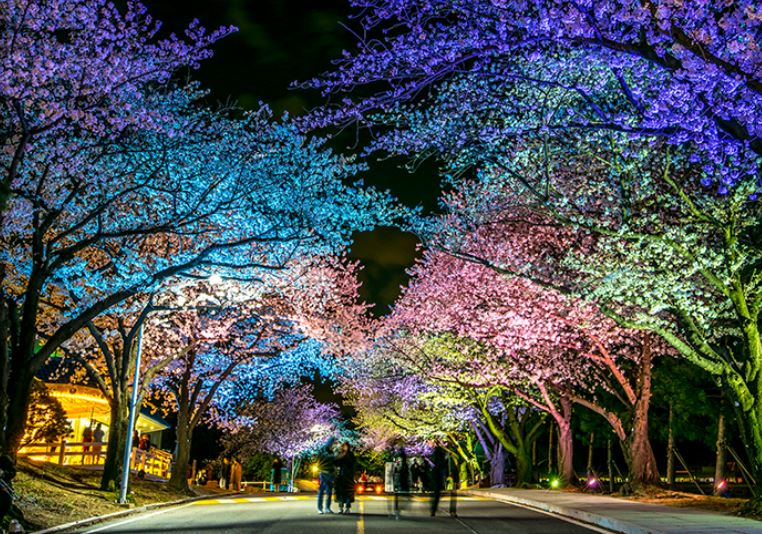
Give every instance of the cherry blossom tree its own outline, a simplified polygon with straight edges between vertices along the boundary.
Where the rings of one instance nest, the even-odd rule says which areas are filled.
[[[726,188],[748,173],[755,175],[762,148],[759,127],[762,108],[761,57],[756,37],[761,23],[758,6],[751,0],[740,1],[727,6],[705,1],[688,3],[666,0],[645,4],[611,0],[605,2],[535,1],[358,0],[350,2],[358,9],[359,35],[365,36],[354,52],[346,52],[334,70],[305,85],[321,89],[326,94],[351,93],[337,107],[326,107],[311,118],[314,125],[373,120],[373,112],[390,110],[400,103],[408,103],[464,74],[495,82],[565,90],[584,106],[581,113],[558,113],[554,118],[572,130],[619,130],[634,135],[656,135],[676,144],[690,142],[712,167],[710,181]],[[370,86],[370,95],[353,97],[351,92],[359,86]],[[607,105],[614,98],[622,104],[614,107]],[[537,69],[545,69],[544,76],[535,76]],[[509,99],[508,105],[524,105]]]
[[[304,138],[285,122],[275,126],[266,107],[243,115],[236,110],[208,111],[197,102],[204,93],[193,83],[180,88],[171,82],[173,72],[208,57],[210,45],[230,30],[224,29],[208,35],[193,22],[184,41],[173,36],[161,41],[154,39],[158,29],[139,3],[130,2],[123,13],[108,2],[95,0],[28,2],[14,0],[3,10],[2,39],[13,53],[6,57],[0,87],[4,124],[8,125],[1,154],[3,171],[2,220],[0,227],[0,279],[2,283],[0,314],[0,424],[5,430],[0,447],[14,452],[22,435],[31,376],[62,343],[104,311],[140,293],[151,294],[165,281],[181,273],[208,277],[212,267],[224,271],[249,270],[237,276],[256,278],[255,270],[279,268],[308,248],[314,253],[334,253],[347,244],[353,231],[370,229],[383,218],[388,224],[387,197],[345,183],[358,167],[324,150],[321,140]]]
[[[0,184],[0,226],[3,222],[9,196],[23,194],[28,185],[47,180],[47,171],[36,163],[43,158],[49,166],[75,163],[76,157],[70,160],[66,149],[82,149],[71,139],[87,133],[88,144],[115,138],[125,131],[137,128],[164,129],[168,127],[151,101],[151,88],[168,83],[174,73],[184,67],[198,67],[199,62],[211,56],[210,46],[235,28],[223,28],[208,34],[196,20],[185,30],[185,39],[173,35],[161,40],[156,38],[161,25],[152,19],[142,4],[131,0],[122,11],[107,0],[6,0],[0,15],[0,48],[4,51],[0,73],[0,112],[3,124],[2,177]]]
[[[530,206],[559,225],[572,226],[597,240],[597,251],[574,258],[580,277],[574,293],[597,301],[605,313],[627,327],[655,332],[686,358],[722,381],[733,400],[754,472],[762,473],[759,394],[756,384],[760,362],[759,311],[760,307],[759,234],[760,93],[759,8],[751,1],[729,5],[706,2],[572,2],[371,0],[355,2],[367,40],[341,60],[336,70],[309,84],[331,94],[345,93],[366,84],[374,89],[369,96],[344,99],[339,106],[322,108],[305,122],[313,126],[359,122],[383,133],[369,149],[421,158],[436,153],[444,158],[449,179],[455,181],[474,170],[488,187],[471,189],[470,207],[480,204],[496,218],[523,217],[496,207]],[[514,262],[503,258],[496,266],[515,275]],[[527,276],[532,267],[525,263],[519,271]],[[738,362],[751,371],[738,373]]]
[[[156,309],[152,302],[141,306],[139,299],[133,298],[124,303],[133,307],[103,315],[87,323],[86,327],[67,341],[61,348],[65,356],[64,363],[69,367],[77,364],[81,372],[74,376],[73,380],[84,379],[94,383],[109,403],[110,409],[108,440],[100,488],[113,491],[121,477],[121,464],[126,444],[129,420],[129,407],[138,347],[150,347],[151,343],[142,343],[144,325],[150,324],[149,317]],[[143,392],[157,373],[174,359],[182,357],[182,352],[190,349],[181,347],[178,353],[153,351],[149,348],[141,354],[141,377],[138,407],[142,404]]]
[[[455,344],[441,339],[420,340],[410,337],[396,337],[393,341],[386,337],[377,339],[373,347],[340,376],[340,390],[357,412],[356,422],[364,433],[379,437],[388,445],[401,439],[410,444],[423,446],[428,439],[435,439],[442,443],[456,464],[473,479],[481,478],[483,471],[476,449],[477,442],[489,464],[490,480],[493,485],[505,484],[506,451],[517,458],[518,484],[530,483],[534,477],[531,456],[532,444],[541,432],[544,414],[515,397],[509,398],[498,388],[475,388],[443,374],[429,371],[428,366],[438,364],[433,361],[454,350]]]
[[[267,284],[246,288],[234,282],[224,291],[226,295],[216,305],[192,304],[192,300],[208,299],[210,295],[220,295],[220,288],[208,287],[199,293],[197,285],[193,290],[196,297],[183,299],[188,310],[166,316],[160,330],[161,352],[166,354],[171,346],[182,355],[164,366],[152,388],[165,399],[166,407],[178,414],[176,453],[170,483],[180,488],[187,487],[186,474],[193,431],[203,419],[219,426],[234,426],[239,415],[240,405],[250,398],[273,392],[313,374],[330,375],[333,367],[330,360],[346,355],[367,335],[366,306],[359,302],[355,264],[324,258],[302,265],[296,265],[271,277]]]
[[[87,378],[96,384],[110,404],[109,437],[101,484],[102,489],[112,489],[121,477],[121,464],[128,435],[129,409],[137,351],[141,351],[141,363],[138,402],[139,407],[146,392],[168,371],[187,370],[189,380],[180,384],[183,393],[194,386],[189,375],[198,376],[199,388],[193,399],[193,406],[212,370],[212,365],[217,364],[223,380],[229,376],[235,366],[246,358],[273,354],[275,349],[261,339],[270,331],[272,319],[262,318],[253,302],[220,302],[209,282],[195,282],[154,295],[129,299],[124,306],[111,310],[88,323],[86,331],[81,331],[62,346],[64,353],[82,367]],[[191,402],[181,403],[178,413],[178,436],[185,437],[199,421],[190,419]],[[178,456],[173,467],[182,461],[183,480],[186,471],[190,440],[179,441],[188,447],[178,447]],[[244,330],[235,327],[244,321],[248,317],[248,324],[257,325]],[[222,350],[221,345],[235,345],[236,351]],[[202,397],[199,402],[205,410],[210,400]],[[161,381],[165,388],[171,385]]]
[[[332,436],[337,437],[340,432],[340,413],[337,405],[318,402],[312,393],[310,386],[303,385],[280,390],[272,400],[263,399],[251,400],[242,411],[239,429],[224,439],[227,453],[243,456],[257,452],[266,452],[286,459],[289,464],[292,484],[299,469],[301,461],[304,457],[314,453]]]
[[[69,337],[101,313],[138,293],[151,294],[165,281],[180,275],[209,276],[212,268],[235,277],[256,279],[260,271],[278,269],[305,254],[328,254],[341,251],[355,230],[366,230],[392,217],[386,196],[343,184],[340,179],[357,169],[345,160],[322,150],[320,140],[306,140],[287,125],[274,126],[266,109],[240,120],[194,107],[185,92],[178,92],[166,103],[188,128],[181,136],[153,136],[101,157],[83,168],[102,176],[116,174],[124,177],[117,188],[106,182],[98,189],[76,179],[81,167],[51,182],[51,191],[38,190],[10,199],[10,214],[26,210],[30,215],[2,228],[5,311],[1,327],[11,345],[4,347],[9,402],[2,415],[7,418],[6,447],[11,450],[17,446],[26,406],[28,384],[35,371]],[[63,193],[54,184],[65,185]]]
[[[239,397],[246,394],[244,384],[253,390],[261,389],[267,377],[271,386],[287,377],[293,380],[326,365],[322,351],[340,355],[356,347],[367,327],[364,315],[367,307],[359,302],[357,294],[356,264],[321,257],[268,273],[256,281],[220,280],[216,283],[191,279],[166,285],[157,294],[135,297],[87,324],[88,333],[81,332],[62,346],[66,353],[77,360],[102,391],[111,405],[109,443],[101,485],[106,490],[120,478],[121,462],[127,437],[129,401],[132,389],[132,375],[138,347],[142,347],[140,400],[148,387],[165,401],[165,408],[177,412],[177,449],[170,482],[180,488],[187,487],[186,473],[193,431],[200,421],[210,417],[210,407],[215,407],[216,421],[221,422],[219,393]],[[293,350],[311,339],[323,345],[323,350]],[[225,391],[227,381],[236,381],[235,392]],[[267,360],[266,367],[256,360]]]
[[[413,271],[413,281],[395,307],[389,324],[418,336],[434,335],[445,341],[409,355],[424,376],[468,387],[487,389],[498,387],[517,395],[534,407],[550,414],[559,426],[559,473],[565,482],[573,480],[571,402],[590,408],[606,419],[621,442],[633,482],[640,485],[658,482],[658,472],[648,437],[648,411],[651,393],[650,371],[653,353],[666,350],[636,333],[623,330],[589,304],[568,299],[559,293],[521,278],[506,278],[488,267],[431,251]],[[465,341],[442,339],[443,333],[464,337],[489,346],[474,346]],[[610,409],[608,399],[620,400],[623,406],[623,415]],[[505,228],[493,234],[505,238]]]
[[[195,428],[207,415],[211,405],[222,385],[227,381],[256,380],[257,372],[265,375],[264,366],[254,360],[263,359],[277,371],[278,364],[270,362],[293,345],[298,345],[299,340],[289,341],[287,334],[291,328],[266,308],[258,310],[251,306],[241,306],[212,313],[205,313],[200,317],[189,318],[181,325],[177,323],[183,320],[174,313],[168,325],[189,349],[163,369],[159,379],[151,386],[162,396],[177,414],[175,455],[169,484],[179,489],[187,489],[187,470],[190,459],[191,442]],[[240,367],[255,367],[245,374]],[[224,325],[207,325],[210,321]],[[279,328],[285,331],[278,335]]]

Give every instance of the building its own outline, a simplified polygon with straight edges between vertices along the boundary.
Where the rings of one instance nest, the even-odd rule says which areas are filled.
[[[60,402],[72,429],[69,435],[58,443],[35,443],[27,444],[19,450],[19,454],[35,461],[47,461],[67,465],[79,465],[96,467],[103,464],[105,457],[110,421],[110,403],[98,389],[90,386],[64,383],[46,383],[49,393]],[[137,449],[137,443],[133,443],[133,469],[162,477],[167,477],[172,460],[172,454],[161,449],[163,431],[170,427],[166,422],[142,409],[136,421],[136,429],[139,435],[148,434],[151,439],[151,450],[147,453]],[[105,432],[102,444],[83,443],[84,430],[91,424],[93,428],[99,422]]]

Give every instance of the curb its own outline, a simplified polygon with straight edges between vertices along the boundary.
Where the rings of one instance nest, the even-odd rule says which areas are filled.
[[[66,531],[75,528],[90,525],[109,520],[160,508],[169,507],[173,506],[210,498],[214,498],[214,494],[208,495],[199,495],[179,500],[160,503],[154,503],[135,508],[132,508],[99,516],[95,516],[63,524],[36,531],[31,531],[30,534],[51,534]],[[219,494],[219,497],[223,497],[235,494]]]
[[[661,531],[640,526],[621,520],[572,508],[500,493],[481,490],[466,490],[461,493],[473,496],[484,496],[502,502],[517,504],[538,510],[569,518],[578,521],[603,528],[619,534],[666,534]]]

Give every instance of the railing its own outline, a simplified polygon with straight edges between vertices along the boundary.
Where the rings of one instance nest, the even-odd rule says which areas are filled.
[[[68,442],[64,440],[57,443],[31,443],[24,446],[20,449],[18,454],[31,460],[55,463],[60,465],[81,466],[102,466],[105,461],[107,444],[99,442]],[[168,478],[173,458],[171,453],[153,447],[149,452],[133,447],[131,457],[131,469],[137,472],[142,471],[148,474],[164,478]]]
[[[288,491],[289,484],[285,482],[276,487],[269,481],[242,481],[241,485],[242,488],[251,487],[259,487],[265,492],[277,492]]]

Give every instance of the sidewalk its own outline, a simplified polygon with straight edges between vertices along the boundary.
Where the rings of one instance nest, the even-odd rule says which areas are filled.
[[[762,522],[743,518],[691,509],[644,503],[604,496],[559,491],[539,490],[527,490],[508,488],[468,490],[459,493],[490,498],[504,502],[524,505],[570,518],[624,534],[762,534]]]

